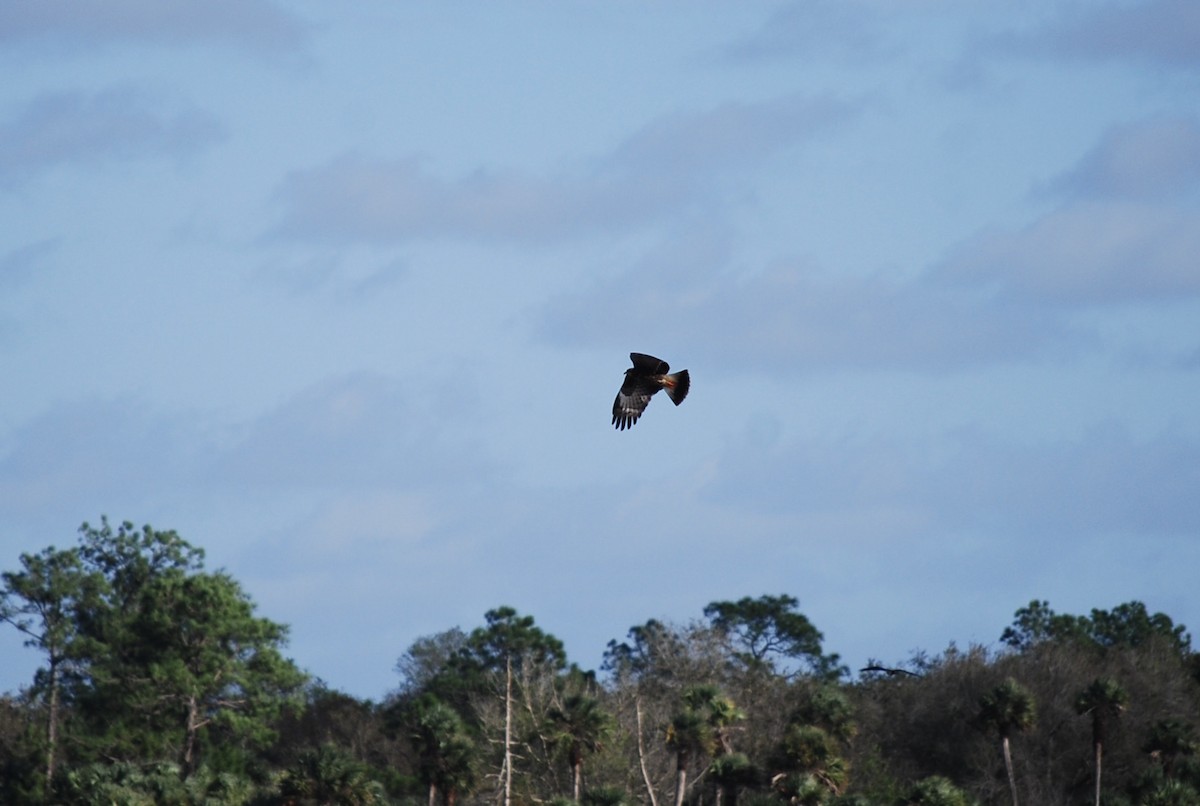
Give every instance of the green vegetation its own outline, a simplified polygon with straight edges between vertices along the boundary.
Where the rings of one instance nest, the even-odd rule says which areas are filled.
[[[1018,609],[996,648],[951,646],[936,656],[919,652],[897,667],[873,663],[856,677],[822,647],[823,636],[787,595],[714,602],[686,626],[650,620],[608,645],[599,675],[571,664],[560,641],[508,606],[493,609],[469,632],[454,626],[399,649],[397,688],[380,703],[360,700],[308,679],[283,655],[288,628],[262,617],[234,578],[203,566],[203,552],[173,533],[102,522],[81,527],[77,546],[20,556],[20,567],[0,576],[0,621],[21,632],[43,660],[35,678],[21,691],[0,696],[0,804],[505,804],[715,806],[1065,803],[1200,804],[1200,660],[1184,627],[1134,601],[1084,615],[1057,614],[1041,600]]]

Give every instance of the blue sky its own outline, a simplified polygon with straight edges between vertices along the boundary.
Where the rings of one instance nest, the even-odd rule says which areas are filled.
[[[1137,599],[1193,628],[1200,624],[1200,113],[1200,8],[1191,0],[1049,2],[1045,0],[736,2],[274,3],[263,0],[43,0],[0,5],[0,270],[0,568],[16,569],[19,553],[73,544],[78,524],[103,516],[178,531],[242,583],[263,615],[291,626],[290,653],[305,670],[350,693],[378,699],[398,683],[393,663],[418,636],[482,623],[485,610],[510,604],[564,641],[571,659],[595,668],[607,642],[652,617],[685,624],[713,600],[789,593],[849,665],[974,642],[994,645],[1016,609],[1038,597],[1071,614]],[[632,431],[613,431],[610,406],[632,350],[690,369],[693,391],[678,409],[659,395]],[[0,633],[0,691],[27,684],[40,658],[11,629]]]

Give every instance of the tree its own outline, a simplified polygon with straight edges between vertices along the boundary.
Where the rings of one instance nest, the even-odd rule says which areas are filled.
[[[1183,625],[1176,625],[1169,616],[1160,612],[1151,614],[1142,602],[1132,601],[1117,606],[1110,611],[1092,609],[1090,618],[1091,636],[1101,647],[1139,647],[1155,639],[1161,639],[1182,656],[1190,654],[1190,636]]]
[[[1050,608],[1048,601],[1042,600],[1034,600],[1028,605],[1016,611],[1013,624],[1005,629],[1000,637],[1003,642],[1018,650],[1028,650],[1042,642],[1087,639],[1090,625],[1085,617],[1060,615]]]
[[[579,804],[582,794],[582,768],[585,755],[597,751],[613,728],[613,719],[602,708],[599,700],[583,692],[573,692],[564,698],[562,704],[551,709],[549,715],[554,742],[565,749],[572,774],[572,799]]]
[[[733,752],[719,756],[711,763],[709,772],[717,788],[717,806],[736,806],[738,793],[741,788],[755,785],[759,780],[760,772],[745,753]]]
[[[454,806],[459,792],[470,787],[474,780],[472,765],[474,746],[458,713],[435,697],[427,694],[418,699],[413,708],[412,728],[410,737],[418,755],[418,776],[427,787],[429,806],[435,806],[439,791],[446,806]]]
[[[909,792],[903,801],[904,806],[973,806],[974,802],[970,797],[947,778],[940,776],[930,776],[916,783]]]
[[[1155,722],[1143,749],[1162,765],[1164,777],[1172,778],[1180,761],[1194,758],[1200,754],[1200,742],[1197,738],[1194,726],[1177,718],[1171,718]]]
[[[1137,648],[1153,640],[1163,640],[1183,658],[1190,656],[1190,636],[1183,625],[1175,625],[1170,617],[1160,612],[1151,614],[1142,602],[1133,601],[1119,605],[1111,610],[1093,609],[1088,617],[1057,614],[1050,607],[1047,601],[1034,600],[1027,606],[1016,611],[1014,623],[1002,633],[1001,640],[1018,650],[1024,651],[1044,642],[1080,642],[1102,649],[1121,647]]]
[[[40,671],[34,687],[44,691],[47,705],[46,728],[45,785],[48,792],[56,769],[60,702],[63,672],[71,662],[72,645],[77,635],[77,609],[96,589],[99,580],[85,571],[79,552],[75,549],[57,550],[52,546],[35,555],[21,554],[23,571],[2,573],[3,586],[0,590],[0,620],[11,624],[27,636],[26,645],[40,648],[46,655],[46,667]]]
[[[797,608],[799,603],[796,598],[786,595],[775,596],[765,595],[758,598],[744,597],[737,601],[716,601],[704,607],[704,613],[714,628],[729,636],[739,649],[735,656],[749,668],[774,672],[774,658],[802,661],[817,677],[837,679],[845,670],[838,664],[838,655],[822,655],[823,636]]]
[[[683,698],[689,708],[704,715],[713,740],[713,752],[717,755],[724,755],[733,752],[731,736],[730,732],[733,724],[745,718],[732,699],[723,695],[715,685],[698,685],[690,687],[683,692]]]
[[[828,797],[842,794],[849,780],[848,769],[835,740],[823,729],[815,725],[793,722],[785,732],[776,755],[777,768],[782,770],[772,781],[775,789],[789,801],[812,803],[824,802]]]
[[[676,789],[675,806],[682,806],[686,791],[688,766],[695,757],[706,755],[722,756],[733,752],[729,732],[732,724],[744,716],[730,698],[722,695],[717,687],[710,685],[696,685],[685,689],[682,694],[682,706],[672,719],[667,729],[666,744],[676,755]]]
[[[847,697],[831,684],[817,684],[808,687],[800,703],[794,710],[772,755],[773,770],[781,771],[772,778],[773,788],[792,802],[823,802],[831,796],[841,795],[849,782],[849,766],[842,753],[841,742],[848,742],[858,730],[852,718],[853,709]]]
[[[395,670],[401,677],[400,694],[419,693],[429,690],[457,654],[464,650],[468,637],[458,626],[448,630],[418,638],[413,643],[396,662]]]
[[[1184,782],[1169,779],[1147,795],[1139,802],[1140,806],[1194,806],[1200,802],[1200,791]]]
[[[1101,776],[1103,749],[1107,739],[1108,728],[1111,721],[1117,719],[1124,710],[1128,700],[1128,696],[1124,689],[1115,681],[1109,678],[1097,678],[1083,691],[1076,697],[1075,706],[1076,712],[1081,715],[1090,715],[1092,719],[1092,728],[1094,759],[1094,794],[1096,806],[1100,806],[1101,790]]]
[[[847,743],[857,733],[857,727],[853,718],[854,709],[846,695],[838,687],[823,683],[809,690],[796,709],[791,719],[792,724],[811,724],[820,727],[837,740]]]
[[[286,802],[293,803],[297,801],[319,804],[338,804],[342,806],[372,806],[386,802],[386,796],[382,786],[371,778],[366,767],[335,746],[327,744],[303,754],[281,777],[279,789]]]
[[[682,806],[686,792],[688,767],[694,756],[710,753],[714,744],[711,728],[703,716],[690,707],[684,706],[672,719],[667,729],[665,740],[667,747],[676,754],[676,790],[674,806]]]
[[[304,675],[280,653],[288,632],[285,626],[254,616],[254,605],[229,574],[203,572],[203,553],[171,531],[137,530],[127,522],[114,531],[105,518],[100,528],[81,527],[81,555],[85,570],[102,580],[95,595],[77,609],[79,678],[75,693],[81,716],[91,724],[91,742],[103,756],[133,760],[161,759],[173,753],[185,776],[195,769],[202,737],[211,729],[219,729],[222,745],[261,745],[270,739],[269,721],[304,682]]]
[[[532,616],[521,616],[512,607],[502,606],[485,613],[486,626],[472,631],[463,649],[456,658],[455,673],[468,677],[490,674],[503,674],[504,736],[503,741],[504,755],[501,772],[504,806],[510,806],[512,797],[513,768],[514,668],[519,667],[518,671],[525,672],[534,666],[547,666],[557,671],[566,666],[566,656],[561,641],[537,628]]]
[[[157,667],[151,669],[149,677],[158,691],[159,700],[166,705],[173,702],[184,715],[184,738],[180,762],[186,774],[195,769],[200,731],[217,722],[226,730],[232,729],[246,740],[263,743],[268,737],[262,730],[284,700],[294,694],[304,682],[304,676],[279,653],[287,632],[284,626],[253,615],[253,605],[230,576],[219,573],[189,575],[169,574],[146,589],[147,606],[140,608],[131,628],[141,641],[154,642]]]
[[[1036,720],[1035,702],[1029,692],[1011,677],[980,698],[976,723],[982,728],[996,731],[1000,738],[1013,806],[1018,804],[1017,788],[1011,753],[1010,738],[1014,732],[1024,732],[1032,727]]]

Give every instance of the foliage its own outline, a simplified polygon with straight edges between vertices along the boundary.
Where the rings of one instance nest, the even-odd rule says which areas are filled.
[[[323,804],[341,804],[345,806],[371,806],[384,803],[386,795],[381,784],[371,779],[367,767],[353,758],[343,750],[332,745],[324,745],[316,749],[305,752],[282,776],[279,783],[280,796],[287,802]]]
[[[570,664],[561,641],[509,606],[487,611],[475,629],[452,628],[418,639],[398,657],[398,688],[380,705],[310,682],[282,654],[288,629],[262,617],[231,574],[205,570],[203,552],[172,532],[102,522],[82,527],[77,546],[20,555],[18,567],[0,576],[0,621],[20,631],[42,665],[25,690],[0,697],[0,803],[318,804],[337,803],[474,806],[499,802],[665,806],[669,803],[759,806],[784,803],[840,806],[1003,803],[1019,791],[1027,803],[1082,803],[1094,800],[1102,747],[1104,803],[1191,804],[1200,788],[1200,662],[1185,628],[1136,601],[1082,615],[1059,614],[1038,600],[1018,610],[997,651],[980,646],[914,654],[896,674],[872,674],[851,680],[793,597],[782,595],[713,602],[691,623],[647,620],[607,647],[599,676]]]
[[[173,759],[188,772],[196,766],[209,736],[219,735],[221,744],[260,748],[273,738],[269,723],[305,678],[280,652],[287,635],[286,627],[255,616],[253,604],[229,574],[203,572],[203,553],[172,532],[158,532],[147,526],[138,532],[127,522],[114,531],[105,519],[100,527],[81,526],[81,554],[85,569],[102,581],[96,596],[76,608],[78,636],[71,649],[80,667],[71,693],[78,715],[87,726],[88,745],[95,757]]]
[[[1016,612],[1014,623],[1002,633],[1001,640],[1013,648],[1024,651],[1044,642],[1077,642],[1100,650],[1118,648],[1136,648],[1156,640],[1163,641],[1185,659],[1190,653],[1190,636],[1183,625],[1175,625],[1170,617],[1162,613],[1150,614],[1144,604],[1136,601],[1122,604],[1112,610],[1092,609],[1090,616],[1062,615],[1055,613],[1046,601],[1035,600]]]
[[[837,654],[826,655],[821,652],[823,636],[797,608],[800,601],[788,595],[775,596],[765,595],[756,599],[745,597],[735,602],[719,601],[711,603],[703,609],[713,628],[731,637],[736,659],[750,668],[759,668],[772,673],[777,671],[777,660],[802,662],[812,675],[827,679],[835,679],[845,673],[845,667],[839,666]]]
[[[902,802],[903,806],[973,806],[974,800],[947,778],[939,776],[931,776],[915,783],[908,795]]]
[[[429,790],[431,803],[438,792],[446,802],[453,803],[459,792],[469,791],[475,781],[474,759],[475,747],[459,714],[432,695],[424,695],[413,705],[412,724],[410,738],[418,755],[417,775]]]

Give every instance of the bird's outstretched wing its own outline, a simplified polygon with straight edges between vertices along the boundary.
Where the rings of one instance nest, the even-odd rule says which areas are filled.
[[[906,675],[916,677],[921,676],[914,672],[900,668],[887,667],[877,664],[872,664],[859,669],[860,673],[874,672],[879,673],[883,673],[890,677],[898,675]]]
[[[669,366],[667,362],[652,356],[635,352],[630,354],[630,358],[636,371],[651,375],[664,375],[669,373]]]
[[[620,431],[633,426],[645,410],[653,393],[658,389],[651,387],[645,387],[634,374],[629,374],[616,397],[613,408],[613,423]]]

